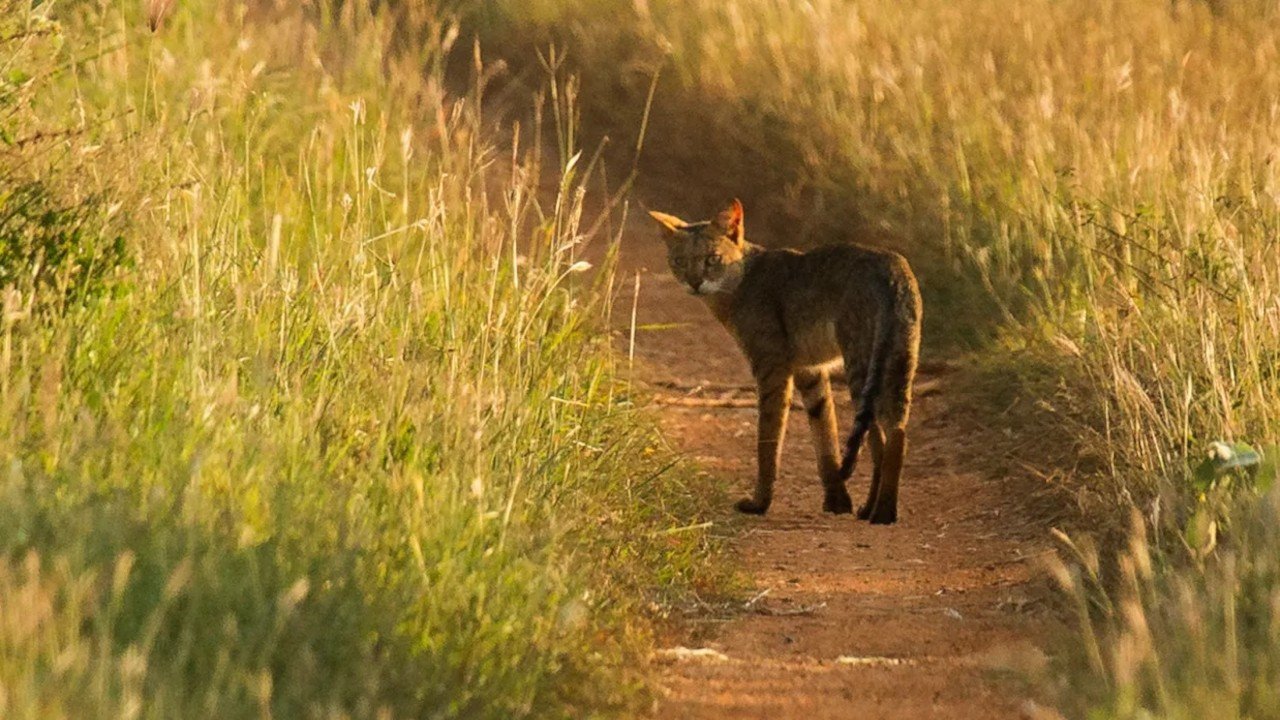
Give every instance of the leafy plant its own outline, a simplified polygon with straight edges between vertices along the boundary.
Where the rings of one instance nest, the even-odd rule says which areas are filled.
[[[1195,490],[1195,505],[1184,527],[1183,538],[1194,557],[1201,561],[1216,549],[1220,526],[1231,521],[1231,513],[1240,501],[1239,493],[1266,493],[1274,487],[1277,473],[1277,455],[1280,451],[1280,446],[1273,446],[1261,451],[1244,442],[1214,441],[1210,446],[1207,456],[1193,471],[1192,484]]]
[[[58,295],[81,298],[98,295],[128,261],[124,234],[114,227],[102,202],[93,197],[70,204],[59,200],[46,184],[39,181],[28,181],[9,188],[0,187],[0,288],[19,286],[33,289],[42,296],[46,290],[56,290]]]
[[[1263,451],[1243,442],[1230,443],[1222,441],[1214,441],[1210,446],[1207,456],[1194,470],[1193,485],[1198,494],[1203,495],[1231,484],[1241,485],[1246,488],[1265,492],[1273,486],[1277,471],[1277,454],[1280,450],[1280,446],[1272,446]]]

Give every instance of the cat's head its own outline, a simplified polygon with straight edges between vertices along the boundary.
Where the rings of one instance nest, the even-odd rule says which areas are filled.
[[[748,247],[743,235],[743,206],[736,198],[732,204],[711,220],[690,223],[665,213],[651,211],[650,215],[662,226],[668,252],[668,262],[675,277],[695,296],[734,291],[741,279]]]

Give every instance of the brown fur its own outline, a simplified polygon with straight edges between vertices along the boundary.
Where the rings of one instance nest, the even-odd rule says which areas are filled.
[[[896,253],[853,245],[824,246],[805,253],[792,250],[766,250],[744,240],[742,205],[737,201],[710,221],[691,223],[663,213],[650,213],[664,228],[669,263],[676,278],[707,303],[715,317],[732,333],[747,357],[758,388],[758,475],[753,497],[737,502],[739,511],[761,515],[770,508],[793,387],[800,392],[808,416],[825,493],[824,510],[835,513],[852,513],[852,502],[844,484],[852,474],[863,436],[868,436],[873,462],[872,482],[866,503],[858,510],[858,517],[878,524],[896,522],[899,480],[906,449],[906,431],[920,338],[921,303],[916,280],[906,260]],[[828,375],[842,360],[857,412],[842,461]]]

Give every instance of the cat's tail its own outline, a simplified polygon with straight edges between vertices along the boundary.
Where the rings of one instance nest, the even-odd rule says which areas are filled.
[[[847,480],[852,476],[856,460],[865,435],[875,417],[875,399],[881,388],[895,330],[895,321],[891,303],[886,303],[878,310],[870,359],[864,384],[860,394],[853,427],[848,439],[840,469],[840,479]]]

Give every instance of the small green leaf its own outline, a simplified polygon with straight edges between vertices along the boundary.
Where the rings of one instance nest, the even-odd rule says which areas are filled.
[[[1211,487],[1217,475],[1216,466],[1213,458],[1207,458],[1195,467],[1193,477],[1193,485],[1198,492],[1203,493],[1207,492]]]
[[[1232,455],[1230,460],[1226,464],[1223,469],[1230,469],[1252,467],[1257,466],[1261,460],[1261,454],[1251,446],[1246,443],[1236,443],[1231,446]]]
[[[1280,471],[1279,459],[1280,461],[1280,445],[1272,445],[1265,448],[1262,454],[1262,459],[1257,467],[1254,480],[1255,486],[1260,492],[1267,492],[1273,487]]]
[[[1212,552],[1216,545],[1217,523],[1208,507],[1202,503],[1195,513],[1189,520],[1184,530],[1184,540],[1195,556],[1202,559]]]
[[[1240,442],[1231,444],[1221,441],[1215,441],[1210,444],[1208,458],[1196,466],[1193,472],[1193,486],[1202,493],[1207,491],[1225,476],[1235,471],[1253,471],[1254,476],[1262,461],[1262,455],[1249,444]]]

